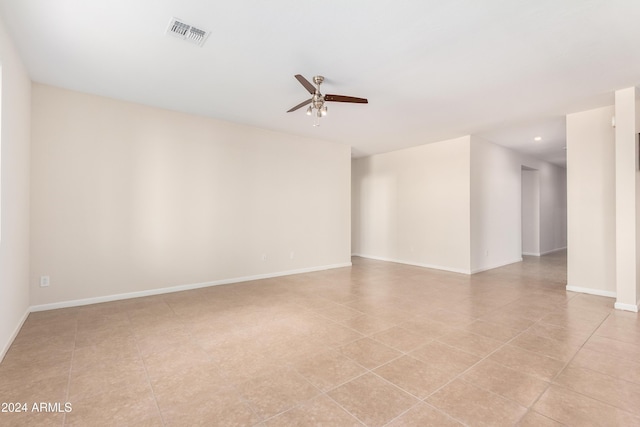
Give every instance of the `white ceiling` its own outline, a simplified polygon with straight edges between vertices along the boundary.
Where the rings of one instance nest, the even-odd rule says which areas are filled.
[[[367,155],[472,134],[563,164],[564,114],[613,103],[612,91],[640,84],[640,0],[450,0],[446,1],[398,0],[239,0],[233,1],[189,0],[0,0],[0,12],[34,81],[90,93],[247,124],[253,126],[351,144],[355,156]],[[310,80],[318,73],[326,77],[322,92],[369,98],[368,105],[332,103],[320,127],[313,127],[303,108],[290,114],[285,111],[309,97],[294,77],[298,72]],[[171,17],[213,32],[202,49],[164,34]],[[532,142],[532,136],[543,136],[543,144]]]

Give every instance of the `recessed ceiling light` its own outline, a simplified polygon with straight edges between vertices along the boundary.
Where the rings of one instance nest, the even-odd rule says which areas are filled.
[[[534,141],[541,141],[542,139],[542,137],[538,136],[534,138]]]

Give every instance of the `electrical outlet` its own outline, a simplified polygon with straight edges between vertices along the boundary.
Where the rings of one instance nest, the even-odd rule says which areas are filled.
[[[50,277],[48,276],[41,276],[40,279],[40,287],[48,287],[50,284]]]
[[[262,261],[265,262],[267,261],[267,254],[262,254]]]
[[[295,255],[295,254],[292,250],[290,253],[290,259],[293,260]]]

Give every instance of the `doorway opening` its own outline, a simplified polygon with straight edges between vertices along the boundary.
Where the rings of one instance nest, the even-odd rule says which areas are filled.
[[[521,231],[522,255],[541,256],[540,245],[540,179],[538,170],[523,165],[521,168],[521,187]]]

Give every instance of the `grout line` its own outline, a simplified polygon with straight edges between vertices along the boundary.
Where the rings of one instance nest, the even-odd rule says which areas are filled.
[[[325,392],[324,395],[336,404],[343,410],[348,414],[352,416],[353,418],[359,422],[365,427],[367,427],[366,423],[357,417],[356,415],[352,413],[348,410],[341,404],[328,394],[328,392]]]
[[[563,387],[554,383],[557,379],[565,370],[571,363],[582,349],[586,343],[590,340],[597,330],[609,317],[611,314],[610,312],[598,325],[589,335],[587,339],[580,345],[578,349],[573,355],[558,372],[555,376],[548,381],[548,385],[546,387],[531,404],[528,409],[526,413],[522,416],[520,420],[522,420],[527,414],[533,410],[533,408],[544,394],[547,392],[552,385]],[[555,421],[561,422],[545,414],[540,414],[546,417]],[[585,395],[581,393],[577,393],[580,394],[584,396]],[[600,401],[597,399],[593,399],[596,400]],[[593,397],[587,396],[591,398]]]
[[[71,380],[73,369],[73,364],[75,357],[76,348],[76,344],[78,333],[78,320],[76,316],[75,323],[75,327],[73,347],[71,356],[71,360],[69,366],[69,374],[67,383],[66,390],[65,402],[69,402],[70,390]],[[62,426],[66,425],[67,412],[65,411],[62,418]],[[72,406],[73,408],[73,403]]]
[[[513,337],[506,341],[482,358],[455,376],[446,383],[432,392],[425,400],[429,397],[437,393],[455,381],[458,380],[466,382],[462,377],[465,374],[489,358],[495,353],[506,346],[533,326],[531,325]],[[474,384],[470,384],[500,398],[516,404],[519,406],[524,407],[522,404],[485,388]],[[443,342],[437,341],[443,344],[468,354],[473,354]],[[446,414],[455,419],[455,418],[446,412],[440,411]],[[513,369],[501,364],[497,362],[495,362],[509,369]],[[500,327],[505,325],[496,325]],[[526,408],[528,413],[529,408]]]
[[[147,367],[138,343],[138,338],[136,334],[132,333],[133,338],[135,343],[138,356],[145,372],[145,376],[149,387],[153,396],[154,403],[163,426],[167,425],[162,412],[160,409],[157,399],[156,394],[150,379]],[[127,317],[129,320],[130,325],[132,325],[131,317],[128,310],[126,310]]]
[[[395,417],[390,420],[385,424],[381,427],[385,427],[391,425],[395,421],[399,419],[404,415],[420,405],[426,405],[433,410],[454,421],[464,426],[469,426],[464,422],[456,418],[440,409],[425,401],[426,400],[422,400],[417,403],[408,409],[399,414]]]
[[[595,336],[600,336],[596,334],[597,330],[603,325],[605,321],[611,317],[614,313],[616,309],[611,309],[607,315],[598,325],[591,333],[588,338],[584,341],[577,351],[573,356],[563,367],[558,373],[552,380],[552,385],[555,381],[567,368],[590,339]],[[608,406],[610,406],[637,417],[637,415],[619,407],[606,402],[594,397],[572,389],[559,384],[555,384],[556,386],[564,388],[569,390],[575,393],[597,401],[602,403]],[[588,370],[604,375],[611,378],[617,379],[634,384],[636,384],[628,381],[623,378],[617,378],[610,375],[587,368],[581,368]]]

